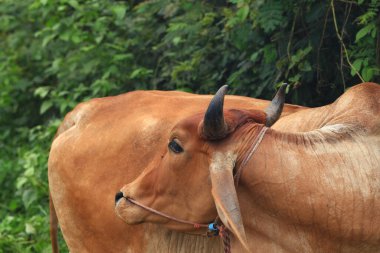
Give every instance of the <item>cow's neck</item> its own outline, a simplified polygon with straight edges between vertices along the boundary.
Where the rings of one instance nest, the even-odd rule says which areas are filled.
[[[261,252],[364,252],[363,247],[370,252],[380,250],[380,217],[377,212],[380,208],[380,172],[378,168],[380,163],[379,136],[363,137],[362,131],[353,129],[349,127],[336,125],[307,133],[297,134],[287,134],[269,130],[260,146],[242,173],[241,181],[237,190],[243,216],[244,224],[251,249]],[[233,243],[234,247],[239,247],[237,243]]]

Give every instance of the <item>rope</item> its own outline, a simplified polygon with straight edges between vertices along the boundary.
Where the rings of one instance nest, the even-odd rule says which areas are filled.
[[[224,253],[231,253],[230,236],[230,234],[227,228],[226,229],[224,225],[222,225],[218,227],[219,229],[219,234],[222,239],[224,248]]]
[[[260,143],[261,143],[266,132],[269,128],[265,126],[264,126],[254,140],[249,152],[242,162],[241,166],[238,169],[234,177],[235,181],[235,186],[238,187],[238,186],[242,171],[257,149]]]
[[[193,227],[198,229],[202,227],[204,227],[208,228],[209,225],[200,223],[192,222],[177,218],[164,213],[151,208],[142,204],[135,200],[128,197],[123,197],[125,198],[132,203],[146,210],[156,214],[181,223],[192,225],[193,225]]]

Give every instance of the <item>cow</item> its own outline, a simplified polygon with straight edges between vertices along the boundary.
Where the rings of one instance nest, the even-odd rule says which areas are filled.
[[[116,195],[116,214],[128,224],[152,223],[161,225],[173,230],[200,233],[199,227],[206,227],[208,223],[226,239],[230,233],[230,245],[233,252],[347,252],[351,253],[380,252],[380,85],[372,83],[362,83],[351,88],[333,103],[322,107],[303,110],[289,115],[278,122],[278,129],[268,128],[281,109],[281,104],[277,103],[266,111],[237,108],[224,108],[224,97],[228,88],[223,86],[216,94],[205,112],[183,117],[172,129],[165,146],[156,150],[156,157],[133,182],[124,185]]]
[[[218,239],[172,231],[154,224],[129,225],[117,218],[114,212],[114,199],[112,195],[125,183],[131,182],[140,175],[143,169],[153,162],[158,150],[168,137],[171,129],[178,120],[204,110],[212,97],[208,95],[197,95],[175,91],[135,91],[117,96],[93,99],[80,104],[72,112],[68,113],[59,128],[51,147],[48,164],[48,174],[51,199],[51,233],[53,245],[53,252],[58,252],[56,240],[57,230],[57,218],[70,252],[75,253],[89,252],[93,253],[118,252],[221,252],[222,248]],[[226,96],[226,107],[237,108],[262,109],[268,105],[268,101],[237,96]],[[305,109],[299,106],[285,105],[283,116]]]

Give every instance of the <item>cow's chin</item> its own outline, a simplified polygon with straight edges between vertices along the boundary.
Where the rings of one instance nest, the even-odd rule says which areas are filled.
[[[121,198],[116,204],[115,211],[118,216],[129,225],[133,225],[142,223],[146,221],[147,212],[143,210],[139,207],[130,202],[124,198]]]

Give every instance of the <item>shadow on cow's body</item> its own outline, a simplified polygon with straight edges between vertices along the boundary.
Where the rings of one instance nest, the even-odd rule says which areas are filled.
[[[211,97],[177,92],[139,91],[118,96],[91,100],[78,106],[66,116],[58,131],[51,148],[49,159],[49,186],[52,199],[65,240],[71,253],[84,252],[192,252],[221,252],[222,248],[218,238],[210,239],[205,237],[172,231],[154,224],[128,225],[116,216],[114,210],[114,194],[123,184],[131,182],[139,176],[143,169],[154,163],[159,150],[166,146],[172,127],[180,120],[206,109]],[[268,101],[235,96],[226,96],[226,108],[263,109],[268,105]],[[304,109],[302,107],[287,105],[284,110],[285,115]]]
[[[123,198],[117,200],[116,213],[129,224],[145,222],[159,223],[171,229],[192,231],[191,226],[152,214],[129,202],[128,198],[137,199],[153,208],[183,219],[205,223],[212,221],[217,212],[223,222],[234,234],[232,245],[234,253],[246,250],[255,252],[380,252],[380,158],[380,86],[372,83],[364,83],[351,88],[333,104],[292,114],[277,123],[277,129],[292,130],[296,125],[299,132],[281,131],[268,129],[257,150],[242,173],[239,186],[235,191],[233,176],[266,122],[264,113],[256,110],[226,109],[222,117],[213,121],[221,128],[211,126],[218,133],[215,138],[205,135],[208,115],[197,114],[178,121],[168,137],[169,146],[157,150],[155,162],[146,166],[144,172],[132,182],[122,188]],[[223,102],[219,101],[221,109],[223,113]]]

